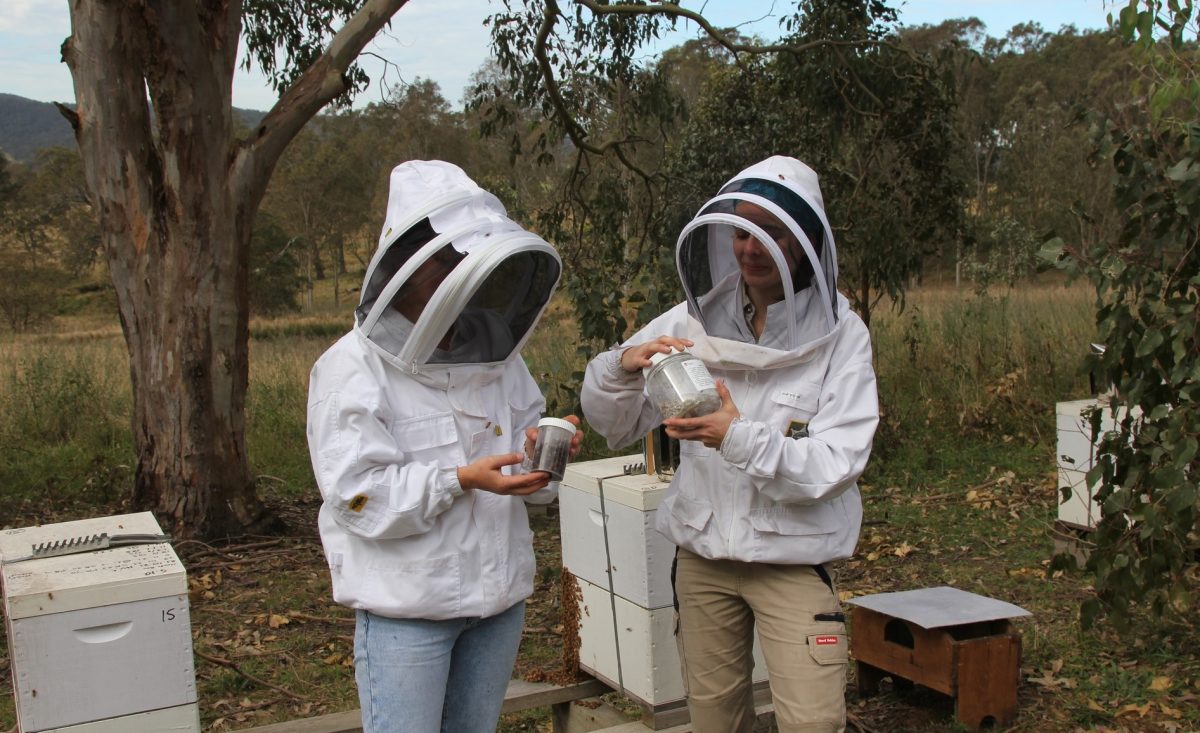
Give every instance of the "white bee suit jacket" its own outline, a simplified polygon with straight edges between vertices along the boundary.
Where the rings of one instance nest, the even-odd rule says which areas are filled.
[[[835,288],[836,266],[832,237],[825,233],[823,243],[802,238],[814,258],[815,279],[768,308],[766,327],[756,343],[744,320],[741,281],[732,257],[712,265],[703,294],[680,268],[689,299],[656,318],[615,349],[597,356],[587,367],[581,401],[590,426],[605,436],[612,449],[630,444],[662,422],[662,417],[646,396],[643,376],[620,367],[620,354],[630,346],[666,335],[693,339],[692,353],[703,360],[715,379],[724,380],[743,419],[733,421],[720,447],[713,450],[696,441],[680,441],[681,461],[656,516],[657,529],[676,544],[706,558],[782,564],[818,564],[849,557],[855,549],[862,519],[862,504],[856,482],[866,466],[879,414],[869,332]],[[798,174],[784,164],[782,171],[751,168],[734,178],[786,179],[825,222],[816,176],[806,169]],[[718,235],[731,224],[755,231],[751,222],[736,222],[707,208],[693,221],[711,229],[701,246],[724,257],[727,248]],[[695,228],[691,224],[680,238],[681,254]]]
[[[460,487],[456,469],[484,456],[524,451],[524,428],[536,425],[545,403],[518,351],[557,284],[560,265],[552,247],[508,221],[498,200],[480,189],[455,167],[435,162],[411,162],[394,170],[389,208],[379,251],[369,267],[354,328],[318,359],[310,375],[307,437],[315,474],[323,499],[317,523],[331,572],[336,602],[389,617],[435,619],[493,616],[532,594],[535,563],[525,501],[544,503],[555,498],[556,484],[524,499]],[[451,243],[459,260],[413,325],[389,303],[414,267]],[[524,300],[507,309],[477,307],[491,277],[501,274],[508,290]],[[464,343],[444,350],[437,346],[448,325],[458,324],[453,333],[467,333]],[[500,264],[509,258],[530,274],[525,290]],[[485,359],[481,362],[454,361],[463,353]],[[413,227],[423,228],[421,236],[403,238]]]

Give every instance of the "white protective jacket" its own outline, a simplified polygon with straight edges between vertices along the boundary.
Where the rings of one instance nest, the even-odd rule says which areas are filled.
[[[616,449],[636,441],[663,421],[645,395],[643,374],[624,371],[619,355],[629,346],[667,335],[693,339],[692,353],[703,360],[715,379],[724,379],[742,418],[732,423],[719,450],[695,441],[680,441],[680,465],[657,512],[656,528],[677,545],[707,558],[782,564],[819,564],[851,556],[857,543],[863,509],[856,482],[866,466],[879,413],[868,329],[835,288],[836,255],[814,173],[793,158],[772,158],[739,174],[685,229],[676,252],[688,300],[659,316],[617,348],[599,355],[588,365],[581,398],[587,421]],[[819,274],[770,307],[763,335],[756,343],[743,318],[743,290],[735,261],[727,257],[729,226],[751,230],[760,241],[772,241],[750,222],[739,219],[713,202],[746,200],[780,212],[758,193],[737,193],[738,182],[748,179],[782,181],[814,210],[823,225],[822,241],[813,242],[798,225],[792,227]],[[694,266],[698,257],[711,265],[698,280]],[[703,229],[707,237],[692,236]]]
[[[456,167],[436,162],[410,162],[393,170],[387,221],[380,244],[381,254],[403,239],[394,235],[421,221],[434,239],[418,245],[406,262],[425,257],[451,240],[461,259],[414,325],[398,313],[380,293],[396,293],[393,280],[412,272],[400,262],[396,276],[381,276],[378,267],[397,267],[397,260],[377,254],[364,280],[363,301],[354,328],[322,355],[311,370],[307,434],[314,471],[323,499],[317,523],[331,573],[335,602],[389,617],[435,619],[492,616],[532,594],[535,564],[525,502],[547,503],[557,494],[555,484],[525,499],[460,488],[456,469],[484,456],[524,451],[524,428],[536,425],[545,401],[518,352],[557,282],[560,265],[553,248],[509,221],[499,201],[476,186]],[[486,280],[511,253],[511,262],[532,263],[540,270],[531,287],[518,295],[521,333],[501,330],[503,345],[491,363],[449,362],[449,351],[430,352],[439,339],[421,334],[432,323],[439,337],[445,330],[448,303],[468,312],[464,333],[483,322],[464,294],[493,288]],[[505,293],[522,290],[512,268],[503,271]]]

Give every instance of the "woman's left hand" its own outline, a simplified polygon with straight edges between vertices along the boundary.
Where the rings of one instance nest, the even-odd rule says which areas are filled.
[[[710,448],[719,448],[733,420],[740,417],[740,412],[734,403],[724,380],[717,380],[716,389],[722,405],[715,411],[704,416],[687,418],[672,418],[664,420],[663,424],[666,428],[667,435],[673,439],[698,441]]]

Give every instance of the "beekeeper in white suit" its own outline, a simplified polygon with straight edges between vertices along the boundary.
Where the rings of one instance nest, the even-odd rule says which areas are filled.
[[[318,523],[337,602],[356,609],[355,667],[365,733],[482,733],[494,731],[518,649],[526,599],[532,593],[535,562],[525,503],[550,503],[558,489],[544,472],[523,473],[520,468],[545,402],[519,352],[550,299],[562,269],[554,248],[510,220],[498,198],[480,188],[459,167],[440,161],[410,161],[392,170],[386,218],[378,249],[367,270],[353,329],[318,359],[310,375],[307,434],[314,472],[323,497]],[[582,433],[576,432],[571,451],[577,453]]]
[[[752,649],[755,626],[767,667],[779,731],[843,731],[847,647],[844,621],[829,563],[849,557],[855,551],[863,510],[856,482],[866,466],[878,420],[877,394],[868,329],[836,289],[836,251],[816,174],[798,159],[776,156],[744,169],[700,209],[678,238],[676,256],[686,300],[647,324],[625,343],[589,362],[582,393],[583,414],[613,449],[627,445],[662,423],[680,443],[680,463],[657,513],[657,528],[678,546],[674,576],[679,618],[678,634],[693,730],[697,733],[749,732],[753,726]],[[717,381],[721,408],[702,417],[664,419],[646,397],[642,372],[655,352],[666,353],[674,346],[701,358]]]

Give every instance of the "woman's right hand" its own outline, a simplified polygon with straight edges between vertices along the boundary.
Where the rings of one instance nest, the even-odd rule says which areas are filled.
[[[629,347],[621,354],[621,365],[626,371],[636,372],[651,365],[650,356],[655,353],[668,354],[673,348],[679,351],[684,351],[695,343],[688,339],[663,335],[654,340]]]
[[[515,475],[506,475],[502,470],[504,466],[521,464],[525,457],[520,453],[511,453],[483,457],[456,470],[460,485],[464,490],[475,489],[503,495],[523,496],[536,492],[551,483],[549,474],[541,471]]]

